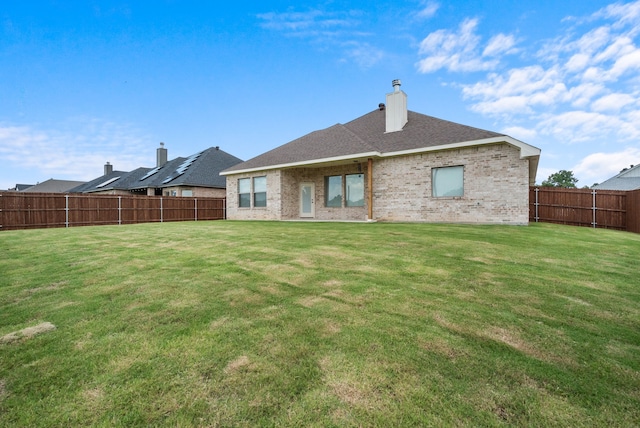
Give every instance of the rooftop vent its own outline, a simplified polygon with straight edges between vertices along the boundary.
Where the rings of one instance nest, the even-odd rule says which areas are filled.
[[[383,103],[379,103],[378,107],[380,111],[386,110],[385,109],[385,104]]]

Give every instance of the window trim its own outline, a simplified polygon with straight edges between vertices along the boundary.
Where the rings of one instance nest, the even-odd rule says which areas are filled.
[[[237,181],[237,203],[239,209],[263,209],[267,207],[267,175],[259,175],[257,176],[253,176],[238,178]],[[256,179],[264,179],[264,191],[256,192]],[[256,203],[256,196],[258,196],[264,195],[264,203]],[[241,187],[248,187],[248,191],[241,192]]]
[[[251,208],[251,178],[249,177],[245,177],[241,178],[238,178],[237,187],[238,185],[238,208]],[[241,182],[248,182],[249,190],[248,192],[241,192]],[[248,205],[243,205],[243,195],[248,195],[249,195],[248,200]],[[244,201],[247,202],[246,200]]]
[[[449,166],[433,167],[431,169],[431,196],[434,198],[459,198],[464,197],[464,174],[465,170],[464,165],[447,165]],[[436,194],[437,189],[436,187],[437,175],[437,171],[442,170],[448,170],[452,171],[459,168],[461,176],[460,174],[461,188],[460,186],[461,194],[441,195]]]
[[[325,207],[328,208],[342,208],[343,204],[344,190],[343,181],[343,175],[332,175],[330,176],[325,176]],[[329,183],[332,178],[339,178],[340,180],[339,187],[340,185],[339,205],[329,205],[329,191],[330,183]],[[331,199],[335,199],[338,195],[337,195]]]
[[[266,175],[262,176],[258,176],[252,177],[252,188],[253,194],[251,199],[253,204],[253,208],[266,208],[267,204],[267,179]],[[264,191],[256,192],[256,179],[264,179]],[[256,195],[264,194],[264,204],[257,205]]]
[[[333,209],[336,208],[361,208],[366,206],[366,191],[365,172],[353,172],[351,173],[347,173],[324,176],[324,204],[325,208]],[[347,195],[347,179],[352,176],[360,176],[362,184],[362,204],[350,204]],[[335,177],[340,178],[340,205],[329,205],[328,202],[329,194],[328,190],[329,186],[329,180]]]

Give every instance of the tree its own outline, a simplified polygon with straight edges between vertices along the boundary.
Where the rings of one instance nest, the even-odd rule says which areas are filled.
[[[575,188],[578,181],[574,176],[572,171],[562,170],[558,172],[550,175],[547,179],[542,182],[542,187],[554,187]]]

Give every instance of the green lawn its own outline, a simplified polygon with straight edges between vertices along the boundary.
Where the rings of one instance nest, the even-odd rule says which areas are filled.
[[[336,426],[640,426],[640,235],[606,230],[537,224],[526,227],[425,224],[371,224],[214,221],[0,232],[0,426]],[[37,335],[20,331],[44,323],[56,326]]]

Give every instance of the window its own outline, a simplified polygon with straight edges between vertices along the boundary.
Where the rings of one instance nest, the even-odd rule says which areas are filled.
[[[329,176],[325,178],[325,207],[342,207],[342,176]]]
[[[238,206],[241,208],[249,208],[251,199],[250,195],[251,191],[251,183],[249,178],[238,179]]]
[[[193,196],[193,192],[194,191],[185,189],[183,190],[182,191],[182,196],[185,197],[191,197]]]
[[[350,175],[346,175],[345,179],[346,195],[346,207],[359,207],[364,206],[364,174],[352,174]]]
[[[464,166],[454,166],[454,167],[432,168],[432,195],[435,197],[450,197],[463,196],[463,176]]]
[[[253,177],[253,207],[266,207],[267,200],[266,195],[267,188],[267,184],[266,176],[260,177]]]

